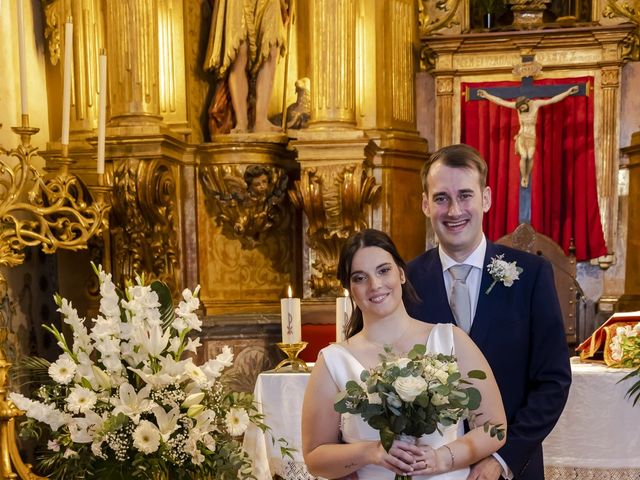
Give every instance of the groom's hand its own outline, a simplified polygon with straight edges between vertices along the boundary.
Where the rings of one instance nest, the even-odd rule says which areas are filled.
[[[467,480],[498,480],[501,476],[503,472],[501,464],[492,456],[489,457],[485,458],[472,466],[471,467]]]

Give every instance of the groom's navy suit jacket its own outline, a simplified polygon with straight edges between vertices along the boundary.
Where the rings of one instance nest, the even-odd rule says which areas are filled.
[[[542,442],[554,427],[565,405],[571,381],[571,374],[562,316],[556,292],[551,264],[543,258],[500,245],[487,242],[483,273],[478,301],[470,335],[490,364],[500,389],[508,421],[507,440],[505,446],[497,452],[506,461],[517,480],[539,480],[544,478]],[[409,313],[416,318],[431,323],[455,323],[447,298],[440,259],[437,248],[425,252],[408,264],[408,277],[421,299],[421,303],[407,306]],[[493,258],[504,253],[504,261],[516,262],[523,270],[512,286],[508,288],[499,281],[487,295],[486,291],[494,280],[485,268]]]

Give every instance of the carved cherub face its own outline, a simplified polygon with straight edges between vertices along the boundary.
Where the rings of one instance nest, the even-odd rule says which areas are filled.
[[[249,186],[249,190],[252,195],[256,197],[262,197],[266,196],[268,189],[269,183],[269,179],[266,174],[262,174],[252,179]]]

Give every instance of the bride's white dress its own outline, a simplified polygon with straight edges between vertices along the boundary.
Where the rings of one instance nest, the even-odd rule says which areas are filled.
[[[338,344],[332,344],[321,351],[331,375],[339,390],[343,390],[348,380],[359,380],[360,374],[364,368],[345,348]],[[353,443],[365,440],[379,441],[379,432],[370,427],[360,415],[342,414],[341,423],[342,440],[347,443]],[[452,324],[435,324],[426,343],[427,352],[434,353],[455,354],[454,348]],[[453,441],[464,433],[462,422],[442,430],[442,434],[435,432],[420,438],[418,443],[430,445],[434,448]],[[368,465],[357,471],[359,480],[393,480],[395,474],[389,470],[376,465]],[[465,468],[437,475],[421,476],[414,476],[413,479],[448,480],[466,480],[470,468]]]

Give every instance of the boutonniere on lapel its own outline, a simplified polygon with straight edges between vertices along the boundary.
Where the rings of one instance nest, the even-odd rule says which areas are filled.
[[[511,287],[515,281],[519,279],[519,274],[522,273],[523,269],[517,265],[515,261],[509,262],[503,260],[504,254],[493,257],[487,267],[489,274],[493,277],[493,281],[484,294],[489,294],[498,281],[506,287]]]

